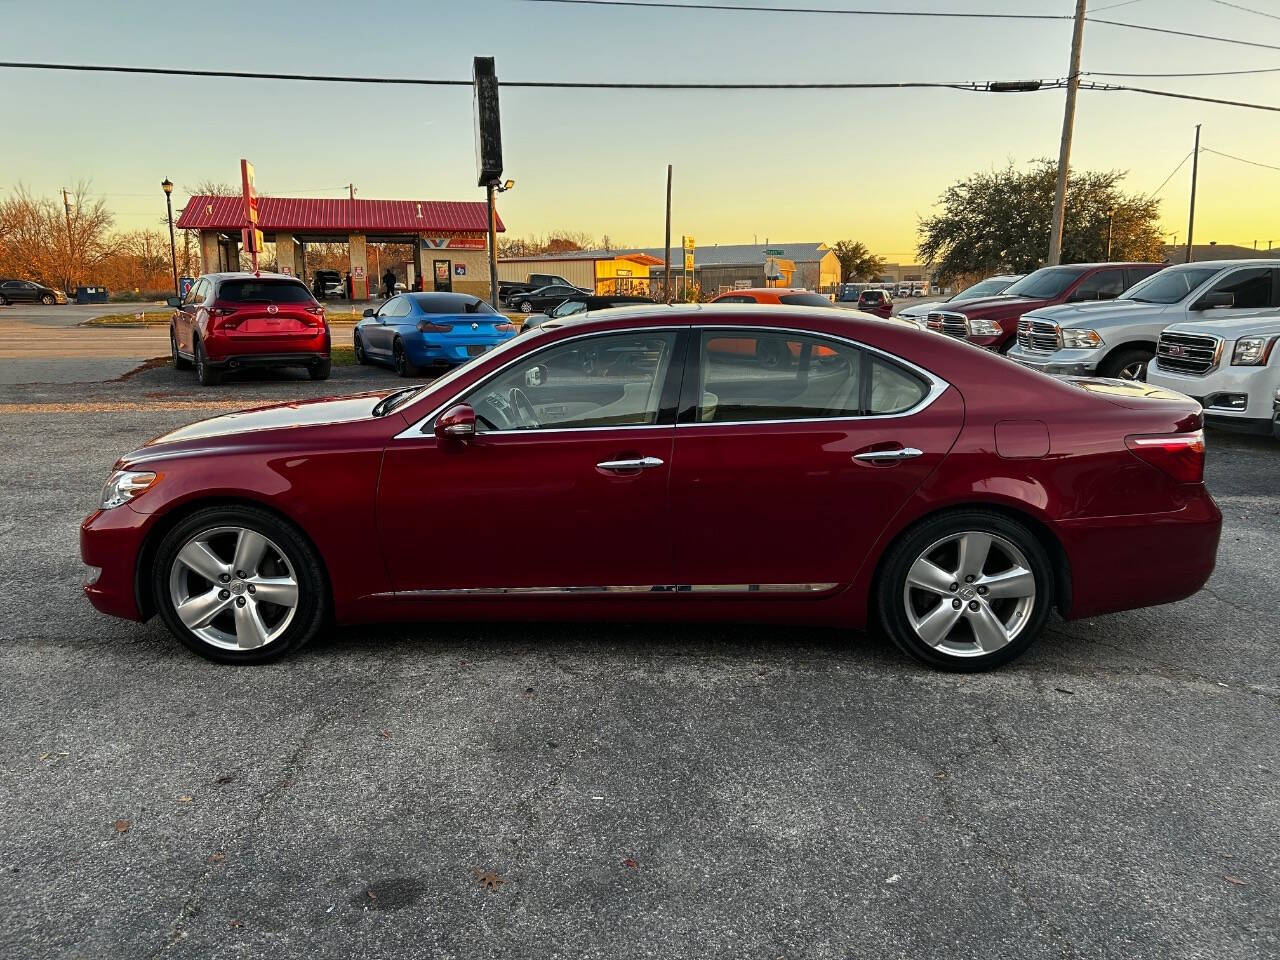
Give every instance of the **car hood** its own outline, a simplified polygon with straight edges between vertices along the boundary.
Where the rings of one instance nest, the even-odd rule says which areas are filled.
[[[1021,314],[1047,305],[1052,301],[1041,298],[1031,298],[1002,295],[998,295],[942,305],[940,309],[963,314],[969,317],[984,315],[989,316],[993,314],[1001,316]]]
[[[945,301],[933,301],[913,305],[905,308],[898,313],[898,316],[913,317],[922,317],[932,310],[936,310],[945,307]]]
[[[1243,336],[1265,336],[1280,335],[1280,310],[1268,310],[1244,316],[1221,320],[1187,321],[1172,325],[1166,329],[1171,332],[1216,336],[1231,341]]]
[[[1177,304],[1160,304],[1126,300],[1102,301],[1048,306],[1029,311],[1025,314],[1052,321],[1063,327],[1084,327],[1095,329],[1116,325],[1125,325],[1141,319],[1154,318],[1172,309],[1182,310]]]
[[[188,425],[154,438],[138,450],[121,459],[122,463],[135,464],[180,453],[204,451],[215,445],[220,438],[231,436],[255,435],[267,439],[268,432],[344,423],[371,418],[374,405],[391,391],[383,391],[352,396],[288,402],[222,415]]]

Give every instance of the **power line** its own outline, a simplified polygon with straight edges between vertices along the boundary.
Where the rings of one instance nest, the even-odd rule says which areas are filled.
[[[1140,73],[1097,71],[1082,71],[1081,76],[1129,77],[1148,78],[1187,78],[1229,76],[1273,73],[1280,72],[1280,66],[1270,68],[1260,68],[1222,71],[1182,72],[1154,73]]]
[[[1238,45],[1280,51],[1280,45],[1263,43],[1235,38],[1204,34],[1140,24],[1136,24],[1090,17],[1088,22],[1135,30]]]
[[[1250,165],[1277,171],[1280,171],[1280,166],[1273,165],[1246,159],[1206,147],[1202,147],[1202,152],[1207,152],[1218,156],[1227,158]]]
[[[745,91],[758,90],[871,90],[894,89],[948,89],[991,94],[1036,92],[1063,88],[1067,81],[1059,78],[1008,82],[988,81],[939,82],[919,81],[895,82],[761,82],[739,83],[556,81],[503,81],[500,86],[517,88],[656,90],[676,91],[691,90]],[[278,73],[107,65],[0,61],[0,68],[176,76],[303,81],[338,83],[360,83],[471,87],[472,80],[450,79]],[[1280,106],[1114,84],[1082,83],[1081,89],[1106,92],[1122,91],[1275,112],[1280,112]]]
[[[1154,199],[1182,168],[1191,157],[1193,151],[1189,151],[1174,169],[1156,189],[1147,195],[1147,199]]]
[[[1095,14],[1103,11],[1125,6],[1138,2],[1142,0],[1122,0],[1122,2],[1115,3],[1110,5],[1094,9]]]
[[[1228,7],[1266,17],[1273,19],[1280,20],[1280,15],[1275,14],[1258,10],[1225,0],[1211,0],[1222,6]]]

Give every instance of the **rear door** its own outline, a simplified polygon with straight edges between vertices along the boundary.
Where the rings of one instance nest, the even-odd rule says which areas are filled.
[[[672,525],[679,544],[675,558],[676,582],[693,593],[812,593],[850,583],[884,527],[945,456],[963,424],[963,404],[955,390],[906,363],[839,339],[745,327],[706,329],[692,345],[676,437],[671,482]],[[785,351],[769,345],[784,336]]]

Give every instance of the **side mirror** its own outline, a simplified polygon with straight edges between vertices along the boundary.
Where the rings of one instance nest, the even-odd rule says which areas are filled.
[[[1210,292],[1198,300],[1190,309],[1199,311],[1216,308],[1234,307],[1234,294],[1229,292]]]
[[[476,416],[474,410],[470,405],[463,403],[451,407],[437,418],[434,428],[434,434],[438,441],[450,440],[464,442],[473,438],[476,432]]]
[[[166,302],[167,306],[171,308],[176,308],[180,307],[182,302],[180,298],[176,297],[167,297]]]
[[[363,312],[363,317],[367,318],[371,318],[376,316],[375,310],[371,308],[366,308]]]

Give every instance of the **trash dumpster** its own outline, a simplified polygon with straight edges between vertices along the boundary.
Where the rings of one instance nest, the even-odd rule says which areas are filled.
[[[82,286],[76,288],[75,302],[78,304],[85,304],[108,303],[108,288],[99,286]]]

